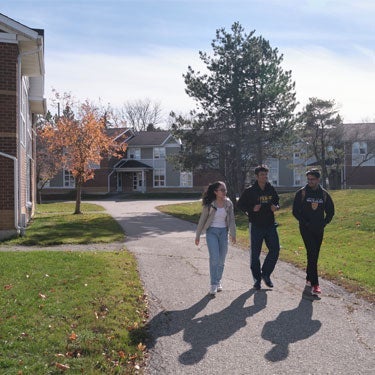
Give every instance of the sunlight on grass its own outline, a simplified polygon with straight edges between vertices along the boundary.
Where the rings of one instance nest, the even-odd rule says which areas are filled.
[[[102,207],[94,204],[86,203],[82,204],[82,210],[83,214],[73,215],[74,203],[51,203],[38,205],[36,210],[36,214],[29,224],[27,228],[25,236],[6,241],[7,244],[49,246],[51,245],[70,244],[106,243],[124,240],[124,236],[123,231],[119,224],[109,214],[99,211],[105,211]]]
[[[4,252],[0,253],[0,284],[3,290],[0,296],[0,337],[1,343],[0,370],[2,374],[59,374],[57,363],[69,367],[69,373],[106,374],[132,373],[135,364],[142,363],[145,337],[144,325],[146,317],[146,305],[134,258],[127,251],[111,252]]]

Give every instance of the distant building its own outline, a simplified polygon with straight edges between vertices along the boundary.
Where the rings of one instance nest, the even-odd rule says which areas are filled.
[[[36,194],[35,171],[35,138],[34,125],[37,114],[46,114],[46,102],[44,98],[44,30],[30,28],[0,13],[0,172],[0,238],[5,238],[23,231],[34,212]]]
[[[106,131],[120,143],[126,142],[128,148],[124,158],[120,159],[112,158],[104,158],[100,165],[94,166],[95,172],[95,178],[85,182],[81,191],[86,194],[170,192],[189,192],[202,193],[210,182],[224,179],[217,170],[212,168],[208,169],[203,167],[192,172],[179,170],[171,161],[171,157],[178,154],[182,143],[168,131],[147,131],[135,132],[127,128],[113,128]],[[375,187],[374,131],[375,124],[344,124],[346,155],[345,162],[340,172],[341,187]],[[270,158],[265,162],[269,168],[269,181],[281,191],[294,191],[306,183],[305,171],[313,165],[316,159],[309,157],[307,146],[302,141],[295,148],[289,159]],[[44,195],[58,195],[72,193],[75,189],[75,181],[70,172],[62,170],[49,183],[43,190]],[[249,171],[249,177],[248,184],[252,183],[253,171]],[[365,154],[368,160],[363,162]]]
[[[125,157],[121,159],[111,158],[104,158],[99,165],[94,166],[95,178],[84,183],[82,192],[88,194],[103,194],[117,192],[131,193],[136,192],[144,193],[157,192],[194,192],[192,172],[179,171],[169,158],[178,153],[181,147],[181,142],[168,131],[145,131],[135,132],[127,128],[115,128],[106,130],[116,140],[121,143],[125,142],[127,146]],[[62,170],[59,174],[55,176],[43,190],[43,195],[64,194],[75,189],[75,182],[73,176],[67,171]]]

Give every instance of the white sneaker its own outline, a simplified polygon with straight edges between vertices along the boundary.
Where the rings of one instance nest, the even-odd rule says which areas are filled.
[[[220,282],[219,285],[217,287],[217,292],[221,292],[223,289],[222,285]]]
[[[211,295],[215,295],[218,289],[216,285],[211,285],[211,286],[209,294]]]

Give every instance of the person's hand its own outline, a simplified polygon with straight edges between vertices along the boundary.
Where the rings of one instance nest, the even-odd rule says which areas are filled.
[[[253,211],[255,212],[259,212],[261,208],[261,204],[258,204],[254,206]]]
[[[199,238],[197,239],[195,239],[195,245],[198,246],[200,241]]]
[[[277,211],[279,207],[272,204],[271,207],[271,211],[273,212]]]

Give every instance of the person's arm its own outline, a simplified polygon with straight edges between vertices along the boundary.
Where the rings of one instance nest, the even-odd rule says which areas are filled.
[[[324,221],[326,225],[330,223],[335,213],[334,206],[332,199],[328,193],[327,193],[325,205],[325,211],[326,215]]]
[[[237,208],[243,212],[248,216],[250,211],[250,195],[248,190],[246,190],[241,194],[240,198],[237,203]]]
[[[203,206],[199,221],[198,222],[196,232],[195,240],[195,244],[198,245],[200,240],[200,236],[203,230],[205,224],[208,218],[209,212],[209,206]]]
[[[302,207],[302,203],[301,198],[302,200],[301,194],[301,190],[300,190],[296,192],[293,204],[293,208],[292,212],[294,217],[300,222],[301,220]]]
[[[273,188],[272,200],[271,205],[271,210],[274,212],[279,209],[279,197],[275,189]]]

